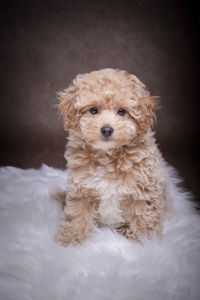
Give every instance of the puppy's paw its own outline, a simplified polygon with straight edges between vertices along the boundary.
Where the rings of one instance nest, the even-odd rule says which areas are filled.
[[[59,232],[61,231],[57,232],[53,239],[55,242],[63,246],[66,246],[70,244],[70,242],[66,236],[61,232]]]
[[[73,236],[62,233],[64,232],[59,231],[59,233],[58,231],[54,237],[54,241],[59,244],[66,247],[66,246],[70,245],[70,244],[74,246],[80,244],[80,242],[84,239],[82,239],[78,236],[75,235]]]
[[[130,228],[129,224],[125,223],[125,224],[117,228],[116,227],[117,232],[123,235],[124,236],[128,239],[133,240],[135,242],[139,243],[140,245],[144,245],[143,244],[136,233]]]

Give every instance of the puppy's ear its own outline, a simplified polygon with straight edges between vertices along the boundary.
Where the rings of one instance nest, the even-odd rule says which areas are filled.
[[[152,126],[155,120],[155,111],[157,107],[159,97],[155,96],[150,96],[150,94],[146,89],[144,84],[134,75],[127,73],[125,73],[133,89],[134,93],[134,97],[137,96],[138,100],[137,106],[135,108],[135,105],[130,113],[134,119],[136,123],[138,132],[140,134],[145,134],[150,126]]]
[[[137,125],[138,133],[143,134],[144,134],[147,132],[148,128],[152,126],[154,124],[155,118],[155,111],[158,105],[158,101],[159,97],[155,96],[151,96],[149,95],[139,99],[138,108],[137,118],[135,120]]]
[[[58,93],[58,98],[59,102],[58,107],[62,116],[63,116],[64,122],[64,129],[67,131],[73,129],[75,129],[78,124],[78,112],[76,108],[75,109],[76,97],[76,89],[74,85],[71,85],[70,87]]]

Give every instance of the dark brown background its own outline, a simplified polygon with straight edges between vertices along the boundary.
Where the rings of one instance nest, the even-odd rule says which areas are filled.
[[[161,108],[158,113],[157,124],[155,128],[160,149],[167,160],[178,169],[180,174],[185,178],[185,186],[193,191],[197,197],[200,193],[199,184],[199,155],[198,150],[199,128],[199,73],[199,51],[197,6],[190,1],[151,1],[147,0],[123,1],[94,1],[71,1],[63,0],[41,1],[23,1],[7,1],[1,7],[1,51],[0,62],[1,86],[0,90],[1,104],[0,126],[1,136],[1,165],[9,165],[25,168],[37,168],[43,163],[60,168],[65,168],[65,162],[63,156],[65,144],[65,135],[55,107],[56,99],[56,92],[68,86],[77,73],[82,73],[107,67],[117,68],[126,70],[136,75],[145,83],[152,94],[161,96]]]

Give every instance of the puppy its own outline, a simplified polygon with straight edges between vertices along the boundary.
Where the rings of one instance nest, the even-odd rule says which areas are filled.
[[[104,69],[77,76],[70,87],[59,93],[59,108],[64,120],[64,129],[69,132],[67,148],[65,155],[68,165],[68,179],[66,191],[66,204],[64,208],[64,218],[60,224],[59,232],[55,235],[55,240],[62,245],[75,244],[80,243],[88,237],[95,226],[109,226],[133,241],[141,242],[144,237],[151,238],[153,233],[162,236],[162,224],[171,209],[171,202],[168,194],[167,175],[165,168],[165,163],[157,147],[151,127],[154,121],[157,102],[157,97],[151,95],[145,88],[144,84],[135,76],[124,71],[111,69]]]

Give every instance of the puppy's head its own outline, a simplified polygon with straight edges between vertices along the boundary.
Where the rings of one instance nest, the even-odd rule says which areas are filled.
[[[63,116],[65,123],[64,127],[66,131],[76,130],[81,134],[86,143],[96,149],[106,150],[128,144],[134,140],[138,135],[146,134],[149,127],[153,124],[154,118],[154,114],[157,102],[157,97],[150,96],[150,94],[145,87],[137,77],[124,71],[109,69],[104,69],[99,71],[95,71],[87,74],[79,75],[74,79],[72,85],[67,89],[59,93],[59,107],[60,111]]]

